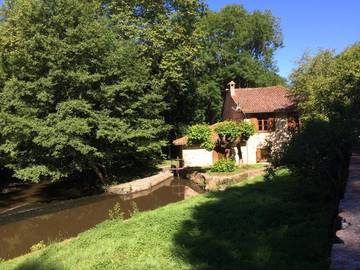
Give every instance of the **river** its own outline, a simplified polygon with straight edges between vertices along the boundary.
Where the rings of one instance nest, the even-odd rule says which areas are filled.
[[[171,178],[149,190],[130,195],[99,194],[76,199],[64,200],[52,200],[48,198],[48,202],[39,201],[40,191],[46,188],[47,183],[31,185],[27,188],[25,194],[14,196],[18,199],[0,208],[0,258],[5,259],[10,259],[28,253],[33,245],[43,241],[47,244],[64,240],[76,236],[80,233],[93,227],[109,218],[109,209],[112,209],[116,203],[120,203],[121,209],[125,216],[129,218],[129,213],[133,210],[134,202],[140,211],[146,211],[155,209],[173,202],[177,202],[198,194],[201,190],[184,179],[176,178]],[[1,201],[5,201],[4,197]]]

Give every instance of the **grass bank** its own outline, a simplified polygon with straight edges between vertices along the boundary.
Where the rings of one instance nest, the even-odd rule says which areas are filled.
[[[149,212],[141,213],[128,220],[109,220],[71,240],[62,243],[54,244],[40,251],[3,263],[0,269],[34,270],[97,269],[177,269],[244,269],[248,270],[257,269],[281,269],[315,270],[328,269],[329,226],[331,218],[330,205],[319,202],[315,193],[305,189],[286,172],[282,171],[274,180],[266,182],[260,177],[246,181],[223,192],[205,194]]]
[[[229,176],[252,170],[261,169],[265,168],[267,166],[263,164],[253,164],[251,165],[248,164],[244,165],[236,166],[234,171],[232,172],[213,172],[212,173],[211,168],[207,168],[203,171],[209,175],[214,176]]]

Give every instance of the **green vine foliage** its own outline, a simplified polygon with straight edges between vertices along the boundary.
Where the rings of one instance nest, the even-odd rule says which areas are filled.
[[[211,128],[208,125],[204,124],[195,124],[197,125],[190,126],[187,131],[188,143],[188,145],[200,145],[200,147],[210,151],[214,148],[215,145],[211,138],[212,132]]]
[[[255,126],[251,123],[244,121],[240,122],[240,123],[232,121],[225,121],[220,123],[219,123],[215,129],[220,138],[224,138],[229,142],[234,142],[238,140],[244,141],[248,140],[250,136],[254,135],[256,132]]]
[[[240,126],[241,140],[243,141],[247,141],[250,137],[256,133],[256,128],[254,124],[250,122],[244,121],[243,121],[238,125]]]

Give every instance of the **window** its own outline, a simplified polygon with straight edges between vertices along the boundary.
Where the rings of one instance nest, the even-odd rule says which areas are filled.
[[[269,115],[267,114],[263,114],[259,113],[257,118],[258,124],[258,131],[266,131],[270,130],[271,123],[271,119],[269,119]]]

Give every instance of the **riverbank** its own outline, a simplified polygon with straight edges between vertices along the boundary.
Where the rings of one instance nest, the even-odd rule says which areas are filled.
[[[328,269],[329,230],[331,221],[331,207],[316,200],[316,197],[308,199],[312,192],[295,180],[286,171],[282,171],[274,180],[265,182],[262,177],[251,178],[223,192],[213,192],[196,196],[185,201],[172,204],[156,210],[137,214],[129,220],[109,220],[69,241],[51,245],[40,251],[3,263],[0,268],[6,270],[19,269],[26,270],[35,269],[39,270],[92,269],[190,269],[277,269],[281,270],[302,269]]]
[[[143,177],[121,184],[115,185],[105,188],[98,183],[96,179],[92,178],[69,179],[56,182],[52,182],[46,181],[38,183],[10,182],[0,190],[0,225],[3,217],[25,213],[30,216],[32,212],[47,211],[47,207],[51,213],[53,207],[57,207],[61,208],[67,205],[72,205],[74,201],[91,200],[91,197],[100,195],[101,194],[106,195],[110,194],[125,195],[129,198],[141,197],[147,195],[151,192],[167,184],[169,179],[173,177],[173,175],[168,168],[163,168],[163,171],[153,171],[151,176]]]
[[[207,191],[215,191],[222,190],[228,186],[236,184],[248,178],[257,176],[264,175],[266,171],[266,164],[258,164],[254,165],[247,165],[237,166],[235,172],[211,172],[211,168],[186,168],[179,174],[184,178],[188,179],[200,186],[201,186]]]
[[[157,174],[148,177],[135,180],[125,183],[117,185],[113,185],[108,188],[107,190],[109,193],[122,195],[131,194],[132,194],[143,191],[150,190],[154,187],[160,184],[170,178],[173,177],[173,173],[169,170],[164,170]]]

